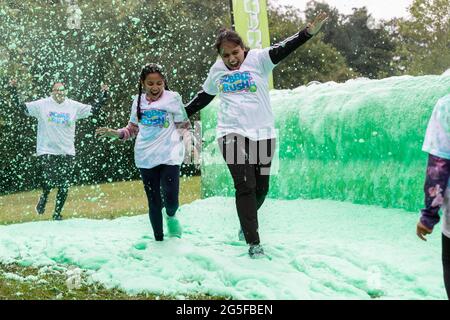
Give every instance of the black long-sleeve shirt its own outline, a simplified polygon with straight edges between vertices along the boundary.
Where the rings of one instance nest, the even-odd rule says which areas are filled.
[[[298,48],[310,39],[313,36],[308,33],[306,28],[296,34],[277,44],[276,44],[269,49],[269,55],[272,61],[275,65],[277,64],[287,57]],[[205,107],[214,99],[215,95],[210,95],[202,90],[197,93],[197,95],[187,104],[186,109],[187,114],[190,118],[190,116],[196,113]],[[246,58],[247,53],[246,51],[245,56]]]

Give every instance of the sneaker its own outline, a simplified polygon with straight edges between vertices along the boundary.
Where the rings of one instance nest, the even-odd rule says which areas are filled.
[[[245,238],[244,233],[241,227],[238,233],[238,237],[239,241],[245,241]]]
[[[52,217],[54,219],[52,220],[59,221],[63,220],[63,218],[61,214],[54,213]]]
[[[170,237],[174,237],[181,238],[182,233],[182,229],[179,221],[174,215],[173,217],[167,216],[167,222],[168,232]]]
[[[35,208],[36,213],[40,215],[44,214],[45,210],[46,203],[48,198],[43,195],[42,194],[39,198],[39,200]]]
[[[265,256],[264,251],[261,245],[257,244],[259,245],[250,245],[249,252],[249,254],[250,258],[255,259],[261,258]]]

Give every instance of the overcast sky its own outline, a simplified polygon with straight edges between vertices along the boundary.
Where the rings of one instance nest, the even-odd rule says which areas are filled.
[[[332,7],[336,7],[340,13],[348,14],[352,12],[352,7],[361,7],[366,6],[374,18],[379,19],[389,19],[395,17],[408,17],[408,7],[412,4],[413,0],[322,0],[318,2],[328,3]],[[288,5],[292,5],[304,11],[308,0],[269,0],[272,4]]]

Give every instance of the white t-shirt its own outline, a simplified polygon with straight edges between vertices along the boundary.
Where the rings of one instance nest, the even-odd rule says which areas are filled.
[[[427,129],[425,139],[422,150],[433,155],[446,159],[450,159],[450,94],[438,100],[433,110]],[[448,186],[445,192],[444,203],[442,207],[443,211],[442,232],[448,237],[450,237],[450,189]]]
[[[216,62],[211,68],[208,77],[203,85],[203,90],[210,95],[218,95],[221,101],[218,114],[217,137],[221,137],[230,133],[235,133],[240,134],[252,140],[261,140],[275,138],[274,118],[270,103],[269,90],[269,76],[275,65],[271,60],[269,54],[269,48],[264,49],[253,49],[249,51],[239,70],[230,71],[221,59]]]
[[[450,93],[439,100],[438,101],[435,106],[430,119],[428,125],[422,150],[433,155],[446,159],[450,159]]]
[[[141,97],[141,103],[140,105],[142,117],[138,124],[137,113],[137,96],[132,104],[132,110],[130,118],[130,122],[139,125],[139,130],[135,144],[135,163],[138,168],[144,168],[149,169],[161,164],[172,165],[181,165],[184,158],[184,146],[181,135],[176,129],[175,122],[180,122],[187,121],[188,119],[181,97],[178,93],[165,90],[159,100],[150,103],[146,98],[145,93]]]
[[[27,110],[29,115],[38,119],[37,140],[37,155],[49,154],[56,155],[75,155],[75,148],[74,144],[75,138],[75,125],[76,121],[90,116],[92,107],[67,98],[60,104],[55,101],[52,97],[49,97],[35,101],[26,103]]]

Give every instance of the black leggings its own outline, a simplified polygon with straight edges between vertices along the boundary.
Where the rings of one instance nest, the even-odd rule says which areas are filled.
[[[162,208],[165,207],[168,216],[174,216],[179,206],[179,202],[178,198],[179,194],[179,181],[180,167],[176,165],[159,165],[159,166],[149,169],[140,168],[140,171],[148,201],[150,221],[154,232],[155,240],[159,241],[163,240],[164,235],[163,230],[163,225]]]
[[[446,237],[443,233],[442,236],[442,253],[443,269],[444,281],[448,299],[450,300],[450,238]]]
[[[270,171],[271,163],[275,148],[275,139],[254,141],[237,134],[229,134],[219,139],[219,146],[226,162],[234,182],[236,206],[239,219],[247,243],[252,245],[260,243],[258,228],[258,223],[257,212],[264,202],[269,189]]]
[[[74,161],[74,156],[68,155],[47,155],[39,156],[41,168],[42,176],[41,184],[43,191],[42,197],[47,198],[52,188],[58,188],[56,199],[55,212],[57,214],[61,214],[68,195],[71,177],[73,173]]]

